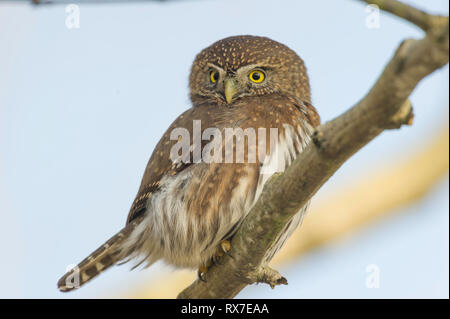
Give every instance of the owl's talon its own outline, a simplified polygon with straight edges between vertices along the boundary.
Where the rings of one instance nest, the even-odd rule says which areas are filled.
[[[200,281],[207,283],[205,282],[207,282],[205,278],[204,277],[204,273],[199,270],[198,269],[197,276]]]
[[[221,246],[222,253],[224,253],[231,258],[234,259],[230,252],[231,248],[231,242],[228,240],[222,240],[220,243],[220,248]]]
[[[223,254],[224,253],[220,252],[221,253],[217,252],[216,255],[215,254],[212,258],[212,263],[220,265],[222,265],[222,263],[220,261],[220,257],[224,256],[223,255]]]
[[[232,259],[234,259],[233,255],[231,253],[227,252],[225,254]]]
[[[207,265],[206,265],[199,267],[198,272],[197,270],[197,275],[198,279],[206,283],[207,281],[205,277],[206,274],[209,268],[210,264],[209,264]]]

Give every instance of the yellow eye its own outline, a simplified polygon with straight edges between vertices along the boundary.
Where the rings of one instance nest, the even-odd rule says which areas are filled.
[[[257,83],[261,83],[265,78],[265,73],[260,70],[254,70],[249,74],[249,78],[252,82]]]
[[[216,83],[219,77],[219,73],[216,71],[214,70],[210,72],[210,79],[211,83]]]

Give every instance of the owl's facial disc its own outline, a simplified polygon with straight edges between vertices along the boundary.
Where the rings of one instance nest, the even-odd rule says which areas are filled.
[[[221,99],[228,104],[230,104],[238,98],[250,95],[259,95],[255,90],[256,89],[262,88],[267,86],[267,75],[265,69],[257,65],[248,65],[240,68],[233,72],[228,72],[215,65],[209,65],[209,70],[207,74],[211,94]]]
[[[293,50],[278,42],[265,37],[244,35],[229,37],[218,41],[201,51],[196,57],[192,66],[189,81],[190,97],[194,107],[207,103],[215,103],[222,106],[243,105],[256,97],[268,96],[274,94],[279,94],[303,101],[310,101],[310,89],[308,77],[303,61]],[[235,80],[229,81],[225,89],[225,82],[227,78]]]

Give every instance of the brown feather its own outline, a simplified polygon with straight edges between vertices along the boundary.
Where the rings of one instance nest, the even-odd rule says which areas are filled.
[[[303,60],[292,50],[282,44],[264,37],[239,36],[224,39],[215,43],[198,54],[193,64],[190,77],[190,95],[193,106],[177,118],[167,130],[155,148],[145,170],[137,195],[131,206],[124,228],[58,281],[60,291],[70,291],[84,284],[114,264],[136,258],[140,258],[136,266],[145,261],[147,266],[160,259],[179,267],[195,267],[206,264],[217,250],[218,241],[231,237],[246,215],[265,181],[260,170],[264,162],[247,162],[249,149],[246,148],[244,163],[192,163],[194,149],[190,149],[190,162],[174,163],[170,157],[170,151],[178,141],[169,139],[174,128],[186,128],[190,135],[189,145],[194,146],[193,120],[201,121],[201,133],[207,128],[217,128],[222,134],[226,128],[278,129],[278,139],[284,149],[282,165],[287,166],[301,152],[314,128],[320,124],[319,115],[311,103],[309,80]],[[297,226],[306,210],[306,205],[287,227],[268,256],[268,261]],[[265,70],[268,80],[260,85],[248,84],[248,71],[255,67]],[[224,76],[238,84],[237,95],[231,102],[226,99],[223,81]],[[222,80],[213,85],[208,81],[211,67],[222,70]],[[252,147],[252,154],[259,154],[258,145]],[[201,139],[201,151],[209,141]],[[236,154],[237,136],[232,153]]]
[[[120,249],[120,244],[136,227],[142,220],[144,216],[140,216],[130,223],[82,261],[74,268],[61,277],[57,284],[59,290],[63,292],[67,292],[80,287],[119,261],[126,257],[122,253]]]

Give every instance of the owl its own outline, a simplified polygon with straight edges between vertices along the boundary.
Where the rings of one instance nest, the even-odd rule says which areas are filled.
[[[163,135],[153,152],[147,165],[136,197],[130,208],[125,227],[65,275],[58,282],[58,288],[64,292],[78,288],[114,264],[120,264],[133,260],[135,268],[140,265],[149,266],[159,260],[180,268],[198,269],[199,280],[207,280],[208,267],[224,254],[232,254],[230,240],[260,195],[265,183],[274,173],[284,171],[306,146],[315,127],[320,124],[319,115],[311,103],[309,80],[303,60],[291,49],[280,43],[265,37],[245,35],[229,37],[216,42],[200,52],[193,62],[189,79],[191,107],[177,118]],[[268,263],[300,223],[307,209],[306,204],[290,221],[264,257],[264,263]]]

